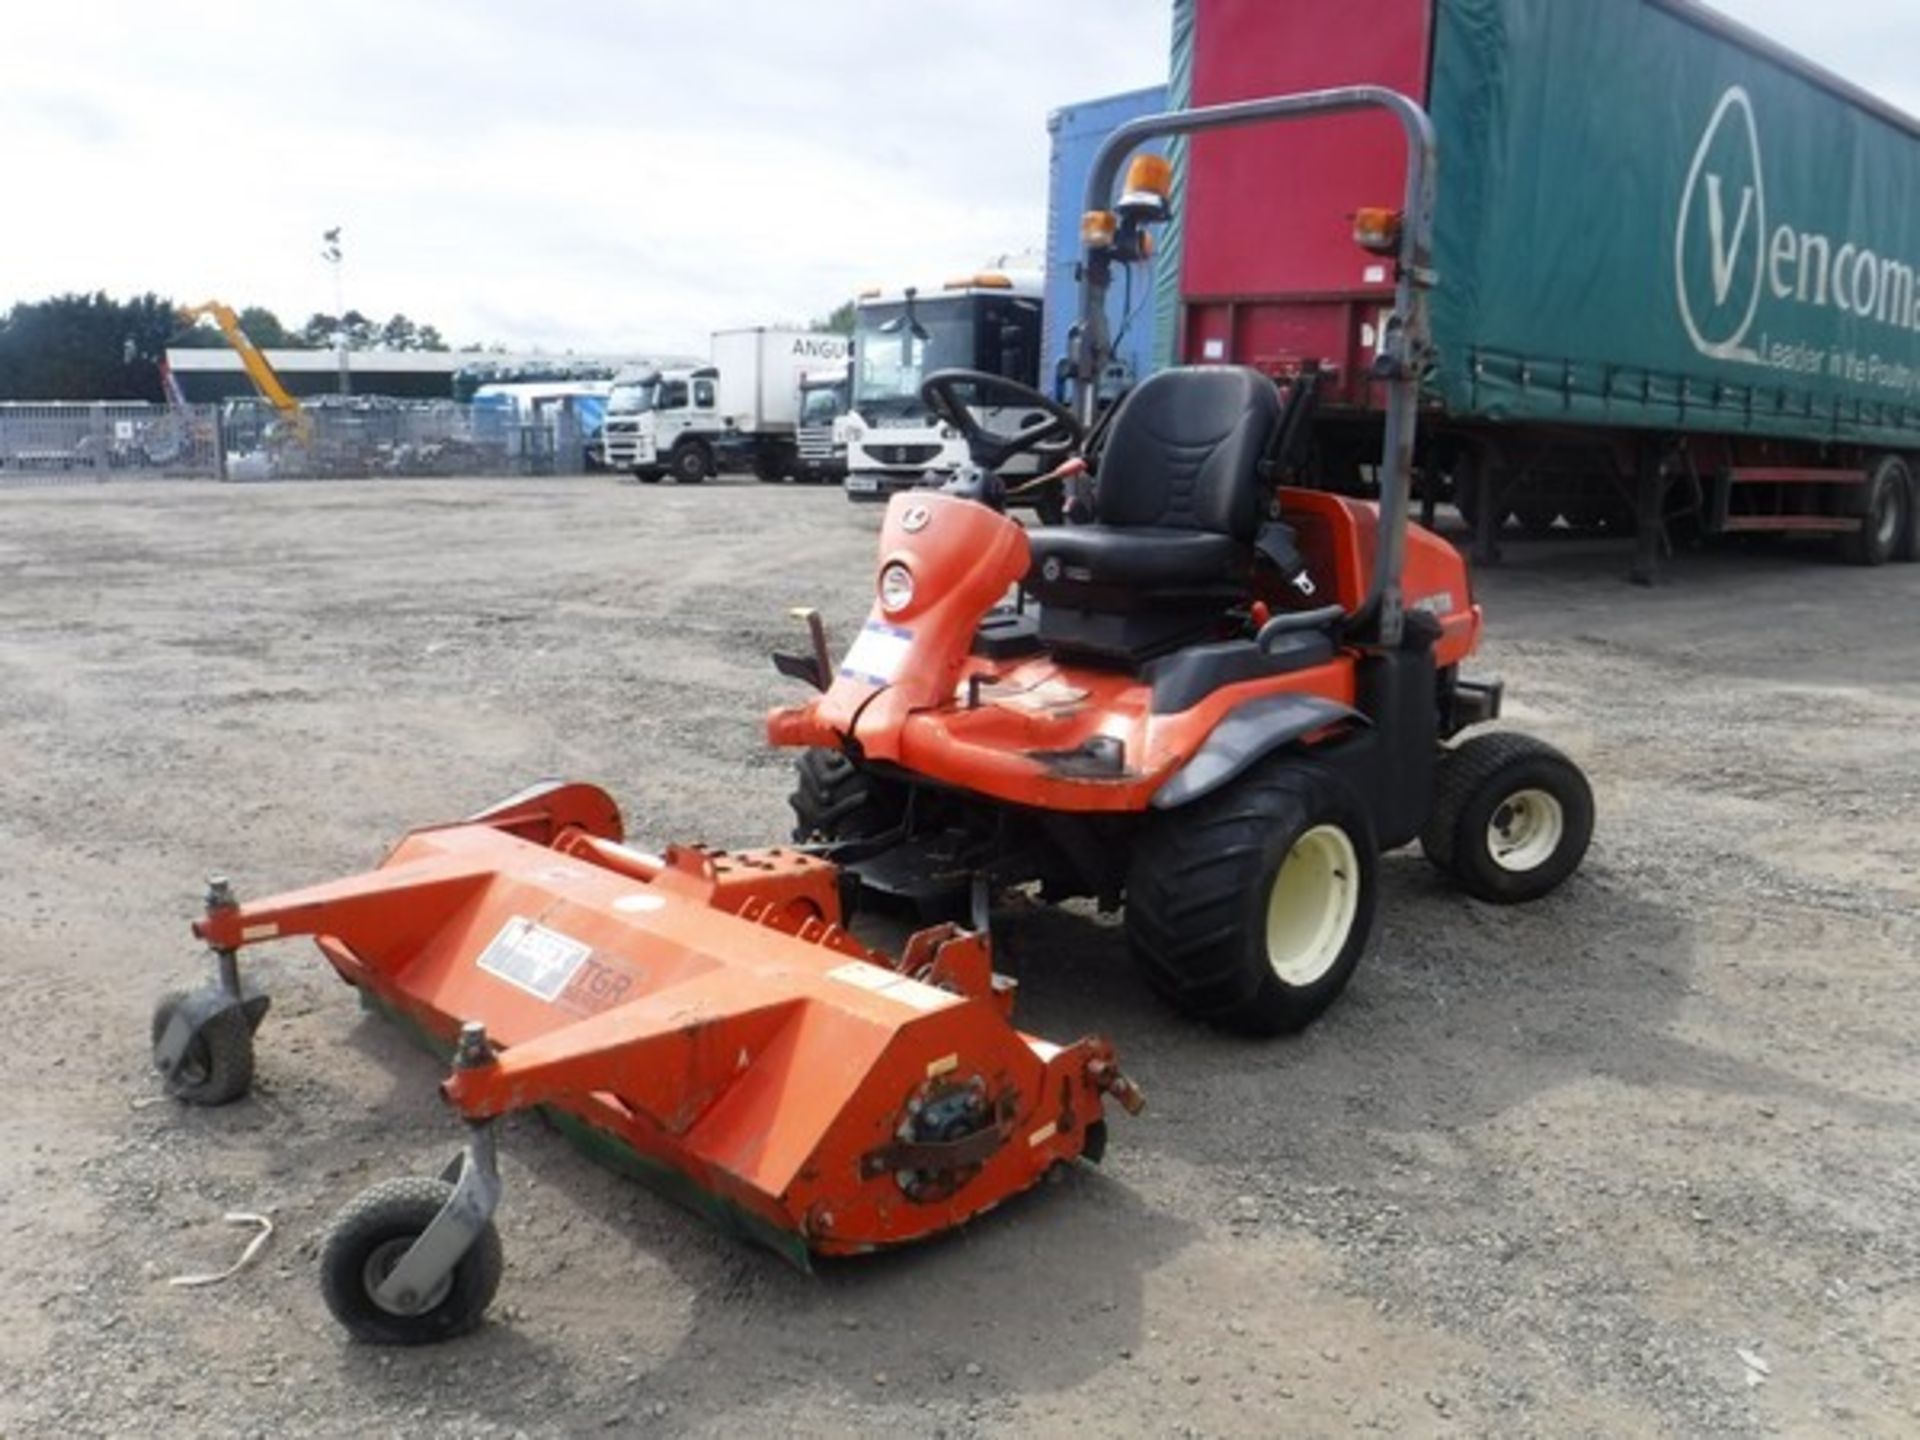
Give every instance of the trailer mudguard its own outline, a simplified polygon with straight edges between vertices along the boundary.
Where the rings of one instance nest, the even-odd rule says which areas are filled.
[[[1285,694],[1257,698],[1240,705],[1217,724],[1193,756],[1155,792],[1151,804],[1157,810],[1178,809],[1220,789],[1268,755],[1316,731],[1349,722],[1369,723],[1362,713],[1349,706],[1313,695]]]

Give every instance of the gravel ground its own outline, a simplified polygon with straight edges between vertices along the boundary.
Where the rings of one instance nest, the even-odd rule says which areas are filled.
[[[1485,666],[1509,681],[1510,720],[1569,748],[1593,775],[1602,825],[1584,874],[1538,907],[1504,912],[1461,898],[1412,853],[1389,858],[1375,945],[1347,997],[1305,1038],[1263,1046],[1223,1039],[1159,1009],[1128,970],[1117,931],[1078,912],[1026,920],[1022,1020],[1041,1035],[1107,1031],[1152,1101],[1144,1118],[1117,1116],[1106,1166],[1075,1170],[946,1242],[803,1276],[598,1169],[530,1120],[505,1130],[507,1276],[491,1322],[469,1340],[421,1353],[346,1344],[319,1302],[314,1255],[332,1212],[372,1181],[435,1169],[458,1142],[430,1059],[358,1009],[303,943],[254,951],[249,971],[274,993],[253,1097],[214,1113],[152,1102],[145,1030],[155,993],[204,971],[186,928],[210,870],[251,896],[365,867],[395,835],[556,772],[606,782],[640,836],[754,844],[783,832],[787,763],[762,746],[761,714],[788,690],[763,660],[795,602],[818,603],[842,638],[864,609],[876,515],[824,492],[723,484],[682,491],[593,480],[228,487],[152,484],[0,493],[0,964],[25,1041],[0,1051],[0,1435],[210,1434],[910,1433],[1911,1435],[1920,1429],[1920,1075],[1914,1038],[1920,859],[1920,566],[1862,572],[1785,551],[1684,559],[1660,591],[1626,587],[1621,546],[1521,543],[1479,585],[1492,619]],[[268,1211],[279,1227],[261,1262],[224,1286],[181,1291],[167,1277],[225,1264],[245,1238],[220,1220],[231,1209]]]

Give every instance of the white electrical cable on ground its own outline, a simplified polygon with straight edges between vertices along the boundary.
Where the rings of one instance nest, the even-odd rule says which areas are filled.
[[[222,1272],[171,1277],[168,1284],[178,1287],[199,1287],[221,1283],[237,1274],[255,1260],[273,1234],[274,1226],[269,1218],[256,1212],[227,1212],[222,1218],[228,1225],[257,1227],[257,1231],[235,1263]]]

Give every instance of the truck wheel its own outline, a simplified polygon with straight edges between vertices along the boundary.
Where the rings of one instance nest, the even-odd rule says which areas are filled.
[[[1172,1005],[1224,1029],[1265,1038],[1300,1030],[1317,1018],[1347,986],[1370,934],[1376,898],[1377,846],[1369,814],[1347,785],[1329,774],[1286,757],[1268,761],[1226,788],[1179,810],[1154,816],[1132,859],[1125,919],[1129,948],[1150,986]]]
[[[753,473],[758,481],[765,484],[778,484],[783,482],[786,477],[777,460],[764,456],[758,456],[753,463]]]
[[[635,466],[632,471],[634,478],[639,482],[645,484],[657,484],[661,477],[661,472],[656,468]]]
[[[1855,565],[1878,566],[1900,556],[1903,546],[1911,541],[1913,494],[1912,476],[1903,460],[1888,455],[1877,464],[1869,479],[1861,529],[1842,538],[1841,547],[1844,558]]]
[[[1419,840],[1426,857],[1474,897],[1498,905],[1536,900],[1556,888],[1578,868],[1588,848],[1594,823],[1594,804],[1589,783],[1576,765],[1553,746],[1521,734],[1497,733],[1473,737],[1442,756],[1436,776],[1434,805]]]
[[[792,838],[798,843],[843,841],[883,834],[898,825],[905,806],[905,788],[864,771],[839,751],[815,748],[803,752],[796,761],[796,788],[788,799],[796,820]]]
[[[696,484],[704,482],[713,472],[712,458],[706,447],[698,442],[688,442],[677,447],[670,456],[669,466],[677,484]]]

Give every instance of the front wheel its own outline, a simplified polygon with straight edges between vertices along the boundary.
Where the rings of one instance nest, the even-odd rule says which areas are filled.
[[[1420,838],[1425,856],[1476,898],[1496,904],[1522,903],[1543,897],[1572,875],[1585,856],[1594,826],[1594,804],[1590,786],[1577,766],[1553,746],[1523,734],[1497,733],[1473,737],[1442,756],[1437,772],[1434,805]]]
[[[704,445],[694,442],[681,445],[672,454],[669,464],[677,484],[696,484],[704,482],[713,472],[712,458]]]
[[[332,1315],[358,1340],[372,1344],[417,1345],[458,1337],[476,1327],[497,1291],[504,1264],[497,1229],[489,1222],[443,1282],[411,1308],[395,1309],[380,1300],[375,1292],[452,1196],[454,1187],[444,1179],[408,1178],[381,1183],[360,1194],[340,1215],[326,1238],[320,1261],[323,1297]]]
[[[1179,810],[1154,817],[1133,858],[1128,885],[1126,926],[1130,949],[1152,989],[1183,1011],[1226,1029],[1264,1038],[1301,1030],[1315,1019],[1345,990],[1370,936],[1376,900],[1377,845],[1369,815],[1342,781],[1291,756],[1268,761],[1223,790]]]

